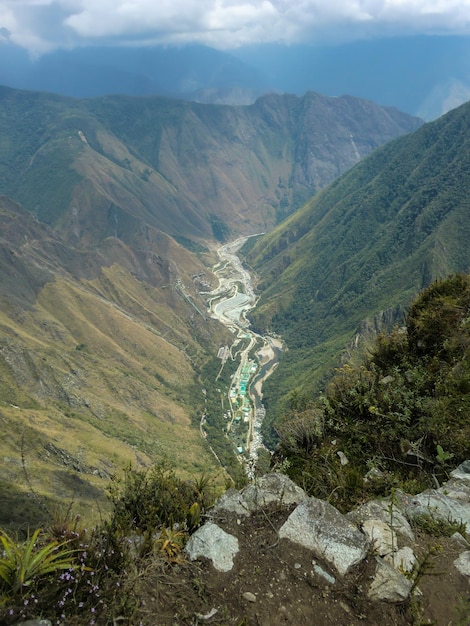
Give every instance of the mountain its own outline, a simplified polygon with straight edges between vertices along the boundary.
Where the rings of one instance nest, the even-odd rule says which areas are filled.
[[[236,102],[235,92],[240,89],[250,94],[250,102],[269,89],[261,72],[227,53],[199,45],[156,47],[137,47],[95,46],[66,50],[58,49],[34,59],[20,48],[8,42],[2,42],[0,46],[0,83],[19,89],[46,91],[74,97],[93,97],[114,94],[124,94],[136,96],[159,95],[193,99],[203,99],[205,90],[225,92],[233,90],[234,94],[232,104]]]
[[[470,171],[469,143],[470,139],[470,105],[466,104],[411,134],[391,142],[379,149],[306,203],[301,209],[256,243],[247,256],[248,262],[258,271],[260,300],[253,317],[255,326],[282,334],[289,349],[285,357],[265,387],[267,403],[274,406],[292,390],[309,393],[321,387],[326,371],[338,362],[339,354],[356,343],[361,335],[402,321],[404,309],[418,292],[436,278],[456,272],[467,272],[470,267],[470,253],[468,245],[470,234],[468,187]]]
[[[199,45],[139,47],[93,46],[66,50],[58,49],[36,58],[29,56],[26,51],[6,41],[0,42],[0,84],[20,89],[46,91],[80,98],[116,94],[139,96],[156,95],[170,96],[201,102],[233,104],[250,104],[263,94],[274,92],[302,95],[311,90],[332,96],[347,94],[397,108],[428,120],[435,118],[467,100],[470,87],[470,77],[467,60],[470,53],[470,44],[466,36],[409,35],[400,37],[385,37],[334,44],[298,45],[265,44],[244,46],[226,52]]]
[[[279,91],[299,94],[311,89],[332,96],[339,96],[346,93],[358,97],[367,98],[384,105],[392,105],[430,121],[468,100],[468,92],[470,88],[470,75],[468,65],[470,42],[467,36],[425,35],[407,35],[409,36],[372,38],[336,44],[296,45],[263,44],[244,47],[232,51],[232,55],[264,74],[266,82]]]
[[[248,107],[204,105],[155,97],[137,98],[122,96],[77,100],[60,96],[1,88],[0,93],[0,266],[0,409],[6,434],[0,446],[5,463],[0,492],[9,506],[3,510],[9,521],[36,518],[40,511],[31,497],[36,491],[53,501],[74,498],[94,511],[110,476],[129,462],[142,467],[164,457],[186,474],[205,471],[215,473],[215,460],[197,428],[207,400],[200,390],[209,386],[208,374],[220,346],[228,343],[228,333],[214,320],[206,318],[206,304],[200,292],[217,285],[211,270],[218,240],[267,229],[299,203],[382,142],[420,126],[418,119],[353,98],[267,96]],[[241,471],[230,444],[223,437],[216,452],[233,477]]]
[[[0,523],[18,525],[39,523],[45,505],[49,515],[62,502],[75,503],[96,518],[107,507],[103,492],[112,475],[127,465],[148,466],[157,459],[167,459],[185,475],[216,472],[215,460],[194,425],[200,406],[199,368],[212,356],[210,346],[227,342],[222,327],[196,311],[191,296],[196,300],[205,268],[195,257],[171,239],[162,235],[153,243],[166,250],[167,259],[147,249],[145,257],[114,237],[89,250],[79,249],[63,241],[53,230],[3,195],[0,199],[0,412],[4,434],[0,447],[3,460],[0,489],[3,505]]]
[[[265,230],[376,147],[392,138],[418,128],[420,121],[397,111],[352,98],[328,98],[312,93],[300,98],[293,96],[265,96],[251,106],[239,107],[204,105],[160,98],[107,97],[88,100],[73,100],[58,96],[4,89],[0,90],[1,132],[0,191],[10,196],[58,231],[69,241],[90,245],[109,235],[116,235],[128,242],[135,237],[145,249],[146,226],[159,229],[192,247],[210,238],[223,239],[231,234],[250,233]]]

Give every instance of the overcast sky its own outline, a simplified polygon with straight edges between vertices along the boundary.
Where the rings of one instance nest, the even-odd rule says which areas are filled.
[[[249,44],[266,42],[293,43],[321,43],[346,41],[359,38],[422,33],[447,34],[464,34],[470,32],[470,0],[0,0],[0,38],[7,39],[35,53],[45,52],[59,46],[68,47],[90,43],[200,43],[221,49],[228,49]]]

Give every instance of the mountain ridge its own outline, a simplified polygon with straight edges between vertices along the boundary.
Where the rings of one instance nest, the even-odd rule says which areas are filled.
[[[332,367],[335,361],[332,355],[345,349],[367,317],[378,315],[390,308],[405,307],[416,293],[434,279],[455,272],[468,271],[470,263],[466,242],[470,233],[465,185],[468,168],[467,139],[470,120],[470,105],[464,105],[436,121],[427,124],[412,134],[388,143],[338,179],[256,244],[248,254],[248,262],[259,274],[260,303],[253,315],[255,326],[263,328],[267,326],[285,337],[290,352],[266,386],[272,391],[279,383],[279,377],[286,377],[291,388],[308,383],[309,376],[318,385],[325,368],[320,364],[322,359]],[[299,372],[293,364],[296,358],[305,365],[300,383]],[[312,355],[315,348],[319,351],[316,360]],[[293,368],[290,376],[285,367]]]

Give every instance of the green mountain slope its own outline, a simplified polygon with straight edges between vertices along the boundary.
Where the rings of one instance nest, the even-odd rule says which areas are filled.
[[[354,98],[327,98],[311,92],[303,97],[270,95],[247,107],[204,105],[160,98],[103,97],[90,100],[74,100],[52,95],[16,91],[2,87],[0,94],[0,189],[56,229],[70,242],[89,245],[112,234],[130,243],[147,224],[178,238],[185,243],[265,230],[376,147],[397,136],[415,129],[422,123],[416,118]]]
[[[49,498],[86,500],[90,511],[112,473],[128,463],[147,465],[166,456],[182,473],[217,472],[213,455],[198,432],[203,407],[204,372],[211,371],[219,346],[228,343],[226,330],[205,315],[205,303],[200,293],[215,284],[211,272],[216,241],[239,234],[266,230],[301,201],[382,142],[419,126],[419,120],[366,102],[345,98],[269,96],[250,107],[205,106],[159,98],[106,97],[86,101],[0,88],[0,192],[5,194],[0,201],[0,411],[7,435],[0,445],[4,466],[0,494],[9,504],[4,515],[21,523],[22,505],[30,509],[34,490]],[[229,468],[234,452],[222,437],[217,452]]]
[[[411,135],[396,140],[381,148],[340,178],[256,244],[248,256],[249,263],[259,272],[261,299],[254,316],[256,326],[271,329],[282,334],[290,350],[267,385],[268,402],[273,403],[290,389],[301,388],[305,390],[317,388],[326,371],[367,324],[380,326],[383,321],[390,323],[401,319],[400,312],[418,291],[436,278],[458,271],[468,271],[470,264],[470,230],[468,188],[470,181],[470,105],[465,105],[434,122],[426,125]]]
[[[147,466],[166,457],[184,475],[206,472],[217,474],[216,464],[197,427],[202,403],[198,371],[220,344],[227,340],[219,324],[198,314],[176,286],[177,281],[184,286],[187,296],[197,302],[198,285],[185,270],[185,258],[191,272],[205,269],[187,250],[172,252],[171,247],[180,248],[173,240],[165,244],[169,255],[179,259],[178,271],[153,256],[154,271],[123,243],[110,238],[90,253],[64,243],[52,230],[5,197],[0,197],[0,271],[2,288],[0,295],[0,413],[4,434],[0,446],[3,461],[0,493],[5,505],[0,515],[1,523],[33,523],[41,511],[30,493],[37,493],[46,499],[85,502],[87,511],[98,513],[110,475],[128,465]]]

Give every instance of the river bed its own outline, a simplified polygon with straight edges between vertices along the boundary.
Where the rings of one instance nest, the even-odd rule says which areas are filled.
[[[227,428],[228,432],[243,420],[247,428],[245,445],[237,445],[237,451],[244,460],[248,476],[253,477],[258,457],[258,448],[264,448],[261,433],[261,427],[265,412],[262,400],[262,386],[267,377],[274,371],[283,347],[280,338],[259,335],[251,330],[247,315],[256,305],[257,299],[254,292],[250,273],[245,269],[236,253],[249,237],[243,237],[222,246],[218,250],[219,261],[212,270],[219,280],[219,286],[209,293],[205,293],[211,316],[217,319],[229,329],[234,337],[231,347],[222,347],[219,351],[223,364],[229,353],[238,363],[237,371],[233,377],[229,393],[230,419]],[[243,340],[249,340],[242,350],[233,350]]]

